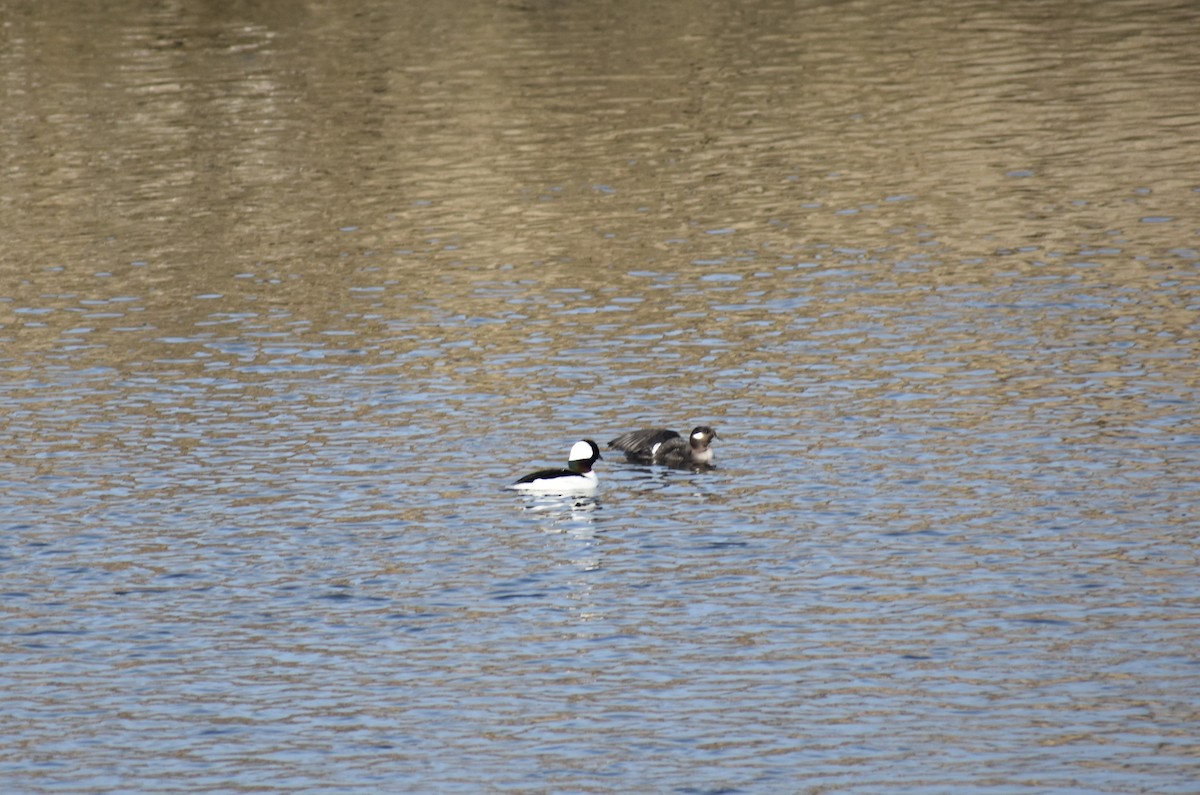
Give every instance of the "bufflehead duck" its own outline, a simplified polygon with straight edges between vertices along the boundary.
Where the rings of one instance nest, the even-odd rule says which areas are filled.
[[[592,471],[593,464],[602,458],[597,444],[588,438],[575,443],[570,451],[567,469],[545,469],[527,475],[512,484],[509,488],[529,493],[542,494],[586,494],[594,492],[598,485],[597,475]]]
[[[716,431],[708,426],[697,426],[692,430],[688,440],[683,439],[679,433],[666,429],[649,429],[627,432],[610,441],[607,447],[625,452],[628,461],[644,464],[658,464],[680,468],[711,466],[714,455],[709,443],[718,437]]]

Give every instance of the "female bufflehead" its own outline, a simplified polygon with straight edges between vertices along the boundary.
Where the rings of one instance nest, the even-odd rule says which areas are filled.
[[[708,426],[697,426],[692,431],[689,438],[685,441],[676,431],[664,429],[650,429],[627,432],[608,442],[608,448],[623,451],[629,461],[642,464],[658,464],[680,468],[712,466],[713,452],[709,446],[712,439],[719,438],[715,430]]]
[[[542,470],[526,475],[514,483],[509,488],[529,493],[542,494],[589,494],[596,490],[598,483],[597,475],[592,471],[593,464],[602,458],[597,444],[593,440],[585,439],[575,443],[570,451],[567,469],[550,469]]]

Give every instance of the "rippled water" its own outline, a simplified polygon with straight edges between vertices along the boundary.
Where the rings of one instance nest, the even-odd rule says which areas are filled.
[[[1187,3],[822,5],[758,0],[754,3],[234,4],[229,7],[0,3],[0,501],[0,776],[6,792],[1194,792],[1200,771],[1199,477],[1200,148],[1199,13]],[[717,469],[695,473],[634,466],[609,453],[595,500],[524,499],[503,487],[530,469],[562,465],[572,442],[660,424],[683,431],[700,422],[718,427]]]

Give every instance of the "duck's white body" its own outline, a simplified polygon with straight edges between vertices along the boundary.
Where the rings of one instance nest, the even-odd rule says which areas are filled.
[[[577,474],[564,470],[545,470],[527,476],[508,487],[525,493],[550,495],[575,494],[585,495],[594,493],[598,487],[598,478],[594,472]]]
[[[578,495],[594,494],[598,487],[598,478],[591,468],[596,461],[602,459],[598,447],[594,441],[585,439],[575,443],[570,452],[567,469],[546,469],[528,474],[508,487],[529,494]]]

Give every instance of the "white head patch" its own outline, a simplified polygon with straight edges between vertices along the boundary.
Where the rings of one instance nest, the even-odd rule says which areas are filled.
[[[698,440],[704,440],[705,436],[704,432],[699,431],[692,434],[691,438]]]
[[[591,445],[583,440],[575,443],[571,449],[568,461],[590,460],[594,456]]]

